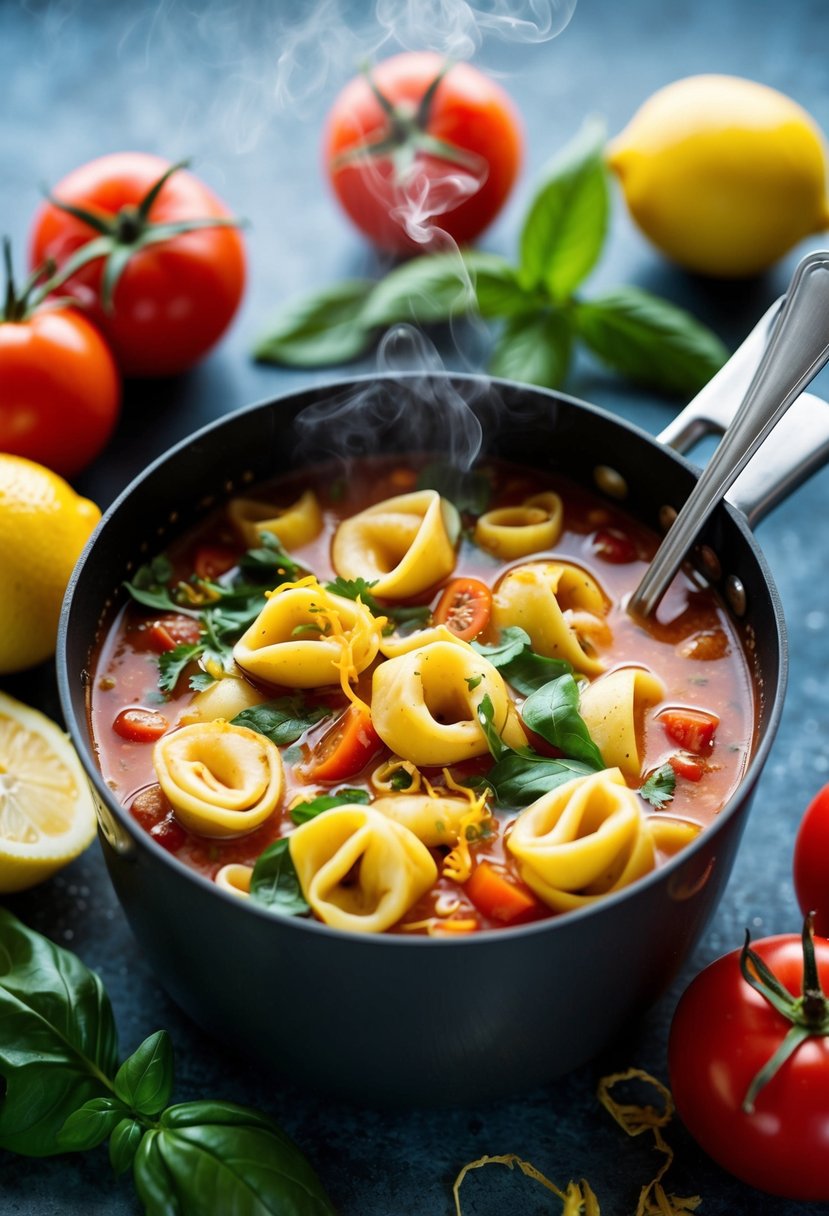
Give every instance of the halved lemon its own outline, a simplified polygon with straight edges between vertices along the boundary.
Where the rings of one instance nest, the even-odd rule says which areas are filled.
[[[0,895],[26,889],[44,880],[76,857],[89,845],[96,831],[96,814],[90,790],[77,754],[68,738],[53,721],[41,713],[0,692]]]

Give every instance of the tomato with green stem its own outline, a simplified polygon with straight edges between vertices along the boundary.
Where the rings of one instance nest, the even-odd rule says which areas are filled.
[[[825,994],[829,980],[829,941],[814,938],[811,919],[807,917],[802,935],[787,934],[767,938],[750,945],[748,932],[744,946],[715,961],[694,979],[679,1002],[672,1024],[669,1045],[669,1073],[678,1113],[697,1142],[721,1166],[754,1187],[794,1200],[829,1200],[827,1149],[829,1142],[829,1001]]]
[[[3,241],[6,282],[5,295],[0,308],[0,452],[25,457],[69,478],[83,470],[104,448],[116,424],[120,408],[121,389],[117,366],[107,345],[91,322],[64,301],[44,302],[44,282],[50,276],[46,265],[35,270],[19,291],[14,280],[10,241]]]
[[[122,371],[128,376],[159,376],[182,372],[200,359],[225,331],[240,304],[245,282],[245,253],[238,222],[214,193],[181,165],[144,153],[114,153],[83,165],[61,180],[35,215],[30,240],[30,260],[35,266],[50,258],[57,266],[54,287],[83,306],[108,338]]]
[[[468,63],[450,63],[434,53],[416,51],[395,55],[348,83],[330,108],[324,140],[324,158],[332,188],[350,219],[377,247],[396,254],[443,247],[441,232],[462,245],[475,239],[492,221],[505,202],[518,173],[522,151],[521,121],[511,100],[501,87]]]

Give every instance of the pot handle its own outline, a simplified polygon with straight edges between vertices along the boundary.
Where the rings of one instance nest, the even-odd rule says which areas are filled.
[[[743,513],[752,529],[767,514],[829,460],[829,403],[811,393],[803,393],[797,398],[743,471],[735,480],[725,498]],[[769,309],[725,365],[658,436],[659,441],[684,454],[706,434],[723,434],[747,392],[783,302],[782,296]]]

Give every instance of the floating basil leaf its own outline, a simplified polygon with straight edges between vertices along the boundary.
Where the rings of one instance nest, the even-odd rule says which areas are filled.
[[[5,1092],[0,1103],[0,1147],[33,1156],[45,1156],[61,1151],[57,1136],[69,1116],[86,1102],[96,1097],[111,1097],[111,1088],[106,1079],[117,1066],[117,1037],[109,999],[98,977],[72,955],[24,926],[6,910],[0,909],[0,1075],[5,1080]]]
[[[592,773],[594,769],[580,761],[563,758],[548,758],[537,755],[509,751],[485,774],[485,781],[492,789],[499,806],[503,808],[517,808],[526,806],[566,781]]]
[[[143,1115],[154,1116],[168,1104],[172,1093],[174,1068],[172,1047],[168,1033],[162,1030],[148,1037],[120,1067],[114,1079],[114,1084],[117,1095],[126,1104]]]
[[[532,650],[530,637],[521,627],[509,626],[502,631],[498,644],[486,645],[472,641],[472,646],[500,671],[503,676],[520,695],[527,696],[551,681],[565,674],[572,674],[573,668],[566,660],[556,659],[541,655]]]
[[[325,811],[344,804],[367,804],[371,801],[368,790],[346,787],[332,794],[321,794],[310,800],[301,802],[292,807],[290,813],[292,821],[298,825],[306,822]],[[405,774],[408,778],[411,782],[410,774]]]
[[[334,1210],[309,1163],[292,1141],[273,1123],[259,1113],[227,1103],[211,1102],[192,1102],[168,1108],[161,1116],[158,1127],[145,1134],[134,1162],[135,1186],[149,1216],[203,1216],[207,1213],[231,1213],[235,1216],[334,1216]]]
[[[573,675],[565,674],[546,684],[529,696],[522,707],[521,714],[526,725],[569,758],[582,761],[596,772],[605,767],[600,751],[591,738],[587,727],[579,713],[579,690]]]
[[[263,531],[260,535],[260,546],[247,550],[239,560],[239,570],[258,583],[266,583],[269,588],[275,587],[278,583],[295,579],[301,571],[299,564],[290,556],[274,533]]]
[[[250,707],[242,711],[232,719],[232,724],[249,728],[265,736],[279,747],[295,742],[308,728],[329,715],[334,711],[323,706],[311,706],[301,695],[295,694]]]
[[[288,838],[280,838],[267,847],[256,861],[251,878],[250,897],[279,914],[291,916],[305,916],[311,911],[304,897],[294,865],[290,855]]]

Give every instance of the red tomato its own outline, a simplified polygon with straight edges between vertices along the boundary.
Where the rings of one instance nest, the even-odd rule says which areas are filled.
[[[795,1200],[829,1200],[829,1039],[818,1033],[801,1043],[754,1097],[753,1110],[743,1108],[750,1085],[779,1047],[793,1023],[750,986],[741,973],[739,949],[707,966],[692,982],[681,999],[672,1023],[669,1046],[669,1066],[671,1087],[679,1115],[701,1147],[724,1168],[754,1187]],[[801,994],[805,958],[800,937],[790,934],[763,939],[751,947],[794,998]],[[829,940],[814,940],[817,973],[824,990],[829,984]]]
[[[447,585],[433,613],[434,624],[443,624],[461,639],[470,641],[479,635],[486,627],[490,619],[492,603],[492,595],[488,586],[479,580],[465,577],[455,579]]]
[[[663,710],[657,716],[669,738],[686,750],[700,755],[710,750],[719,721],[717,716],[705,711],[685,707]]]
[[[705,771],[705,763],[699,756],[695,756],[688,753],[678,752],[670,756],[668,761],[677,776],[695,782],[700,781]]]
[[[381,750],[383,745],[373,726],[369,712],[353,703],[325,733],[314,751],[311,762],[304,770],[305,777],[311,781],[334,782],[354,776]]]
[[[125,375],[170,375],[190,367],[217,341],[235,314],[243,292],[245,276],[244,246],[239,232],[233,227],[203,227],[154,243],[140,244],[147,227],[135,224],[136,209],[169,167],[168,161],[144,153],[118,153],[102,157],[73,171],[54,188],[54,199],[89,212],[118,229],[118,251],[135,246],[116,284],[110,310],[101,305],[103,256],[86,264],[59,286],[60,295],[71,295],[86,307],[107,336]],[[164,183],[148,212],[151,226],[214,218],[229,219],[229,212],[217,197],[195,177],[180,168]],[[91,225],[46,201],[35,215],[30,241],[30,261],[37,266],[50,257],[60,267],[74,253],[99,235]]]
[[[98,455],[111,435],[117,419],[120,400],[120,382],[113,356],[95,327],[75,310],[47,304],[32,308],[28,303],[32,293],[24,291],[18,299],[11,277],[11,254],[6,246],[8,282],[4,309],[0,304],[0,451],[28,458],[70,478],[79,472]]]
[[[158,653],[174,650],[179,644],[194,644],[200,640],[202,631],[197,619],[183,616],[168,616],[160,618],[147,628],[147,638],[150,648]]]
[[[491,919],[506,924],[510,924],[527,918],[541,910],[541,906],[529,888],[486,860],[478,861],[463,889],[479,911]]]
[[[592,550],[601,559],[614,564],[623,564],[633,561],[637,555],[633,541],[624,532],[614,528],[601,528],[595,533],[592,539]]]
[[[138,707],[132,707],[123,710],[117,715],[113,723],[113,730],[121,737],[127,740],[141,743],[154,742],[160,738],[167,730],[169,724],[166,718],[157,712]]]
[[[797,834],[794,855],[794,885],[801,910],[805,914],[814,913],[816,933],[829,937],[829,784],[819,791],[806,809]]]
[[[325,164],[335,193],[350,218],[376,246],[393,253],[420,252],[439,244],[440,230],[461,244],[472,241],[488,226],[505,202],[518,172],[522,150],[521,124],[513,104],[501,87],[467,63],[450,64],[432,52],[405,52],[382,62],[367,76],[354,78],[337,97],[329,114],[324,139]]]
[[[219,545],[203,545],[198,548],[194,560],[194,571],[198,578],[213,581],[236,565],[238,560],[238,554],[227,546]]]

